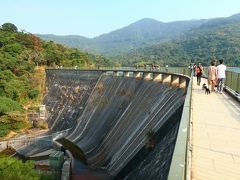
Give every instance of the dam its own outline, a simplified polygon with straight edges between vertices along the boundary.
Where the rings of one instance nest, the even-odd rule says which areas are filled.
[[[77,146],[83,152],[86,159],[88,169],[92,171],[100,171],[104,174],[108,174],[108,179],[139,179],[138,177],[145,179],[167,179],[182,113],[183,106],[189,81],[189,77],[180,74],[133,70],[86,70],[64,69],[46,69],[46,95],[44,99],[48,115],[47,120],[50,130],[49,134],[57,134],[62,131],[61,136],[48,136],[43,139],[39,140],[40,144],[32,143],[19,149],[18,152],[25,156],[30,156],[53,148],[53,141],[63,138]],[[77,163],[73,164],[73,169],[78,170]]]

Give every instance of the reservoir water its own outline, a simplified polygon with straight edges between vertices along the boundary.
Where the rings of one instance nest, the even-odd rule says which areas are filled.
[[[226,69],[229,71],[231,71],[240,73],[240,67],[230,67]]]

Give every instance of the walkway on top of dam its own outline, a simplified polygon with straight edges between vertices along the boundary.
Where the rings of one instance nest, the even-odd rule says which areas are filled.
[[[192,113],[191,120],[192,124],[191,131],[191,138],[192,154],[190,163],[191,177],[192,180],[240,180],[240,104],[225,93],[219,94],[214,92],[209,95],[205,95],[205,93],[201,86],[196,86],[196,77],[193,78],[192,101]],[[207,79],[202,79],[202,84],[207,83]]]

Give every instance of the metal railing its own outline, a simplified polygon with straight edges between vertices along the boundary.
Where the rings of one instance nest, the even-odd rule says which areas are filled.
[[[14,138],[8,140],[0,141],[0,151],[5,149],[6,148],[10,147],[10,146],[16,149],[17,149],[24,146],[32,143],[36,144],[40,144],[45,141],[46,142],[51,141],[51,142],[56,139],[63,137],[66,137],[71,131],[71,129],[72,128],[57,132],[55,132],[50,134],[49,135],[47,131],[46,133],[33,136],[26,136],[22,137]]]
[[[185,67],[162,67],[156,68],[152,70],[151,69],[150,67],[145,68],[147,69],[142,68],[138,68],[138,69],[131,67],[100,67],[99,69],[95,68],[91,68],[91,70],[130,70],[128,71],[132,70],[136,71],[139,70],[148,71],[159,72],[176,73],[185,75],[189,76],[191,75],[191,71],[189,68]],[[233,90],[239,92],[240,94],[240,73],[235,72],[233,71],[227,70],[226,73],[226,86],[227,86]],[[203,76],[207,78],[207,67],[204,68]],[[80,68],[78,69],[85,70],[90,70],[85,68]],[[72,68],[68,68],[66,69],[70,69]]]
[[[192,85],[192,79],[191,77],[187,90],[187,92],[183,108],[182,116],[180,122],[179,128],[178,130],[178,134],[174,150],[171,164],[168,177],[168,180],[185,180],[187,175],[188,159],[187,157],[189,149],[189,139],[190,127],[191,107]]]
[[[108,71],[106,70],[113,71],[111,70],[128,71],[148,71],[157,72],[174,73],[181,74],[189,76],[191,75],[191,69],[190,69],[187,67],[160,67],[152,69],[151,67],[147,67],[145,68],[141,67],[137,68],[131,67],[98,67],[100,68],[94,67],[87,68],[83,67],[66,67],[58,68],[50,67],[46,69],[54,69],[73,70],[87,70],[91,71],[98,70]]]
[[[231,71],[226,71],[226,79],[225,83],[227,87],[228,87],[234,91],[238,93],[240,93],[240,73],[235,72]]]

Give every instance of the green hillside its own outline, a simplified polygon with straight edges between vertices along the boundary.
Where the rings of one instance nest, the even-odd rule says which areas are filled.
[[[185,66],[192,62],[200,62],[204,65],[209,65],[210,61],[218,59],[224,59],[226,64],[229,66],[240,66],[240,23],[234,23],[232,24],[218,24],[215,26],[203,26],[200,28],[191,31],[181,36],[177,39],[164,43],[160,43],[147,46],[132,51],[128,54],[120,57],[122,62],[126,65],[146,62],[147,63],[154,63],[162,65],[181,66]]]
[[[41,103],[38,98],[44,90],[40,88],[43,80],[41,75],[44,71],[43,67],[49,66],[52,67],[60,66],[67,67],[65,66],[72,67],[76,66],[81,67],[93,67],[97,63],[100,65],[104,65],[110,63],[109,61],[102,56],[97,56],[71,48],[67,48],[62,45],[53,43],[53,41],[47,42],[48,41],[43,41],[31,33],[19,32],[16,26],[10,23],[5,23],[0,28],[0,137],[7,135],[11,130],[17,133],[20,129],[27,128],[29,124],[26,118],[25,110],[37,103]]]

